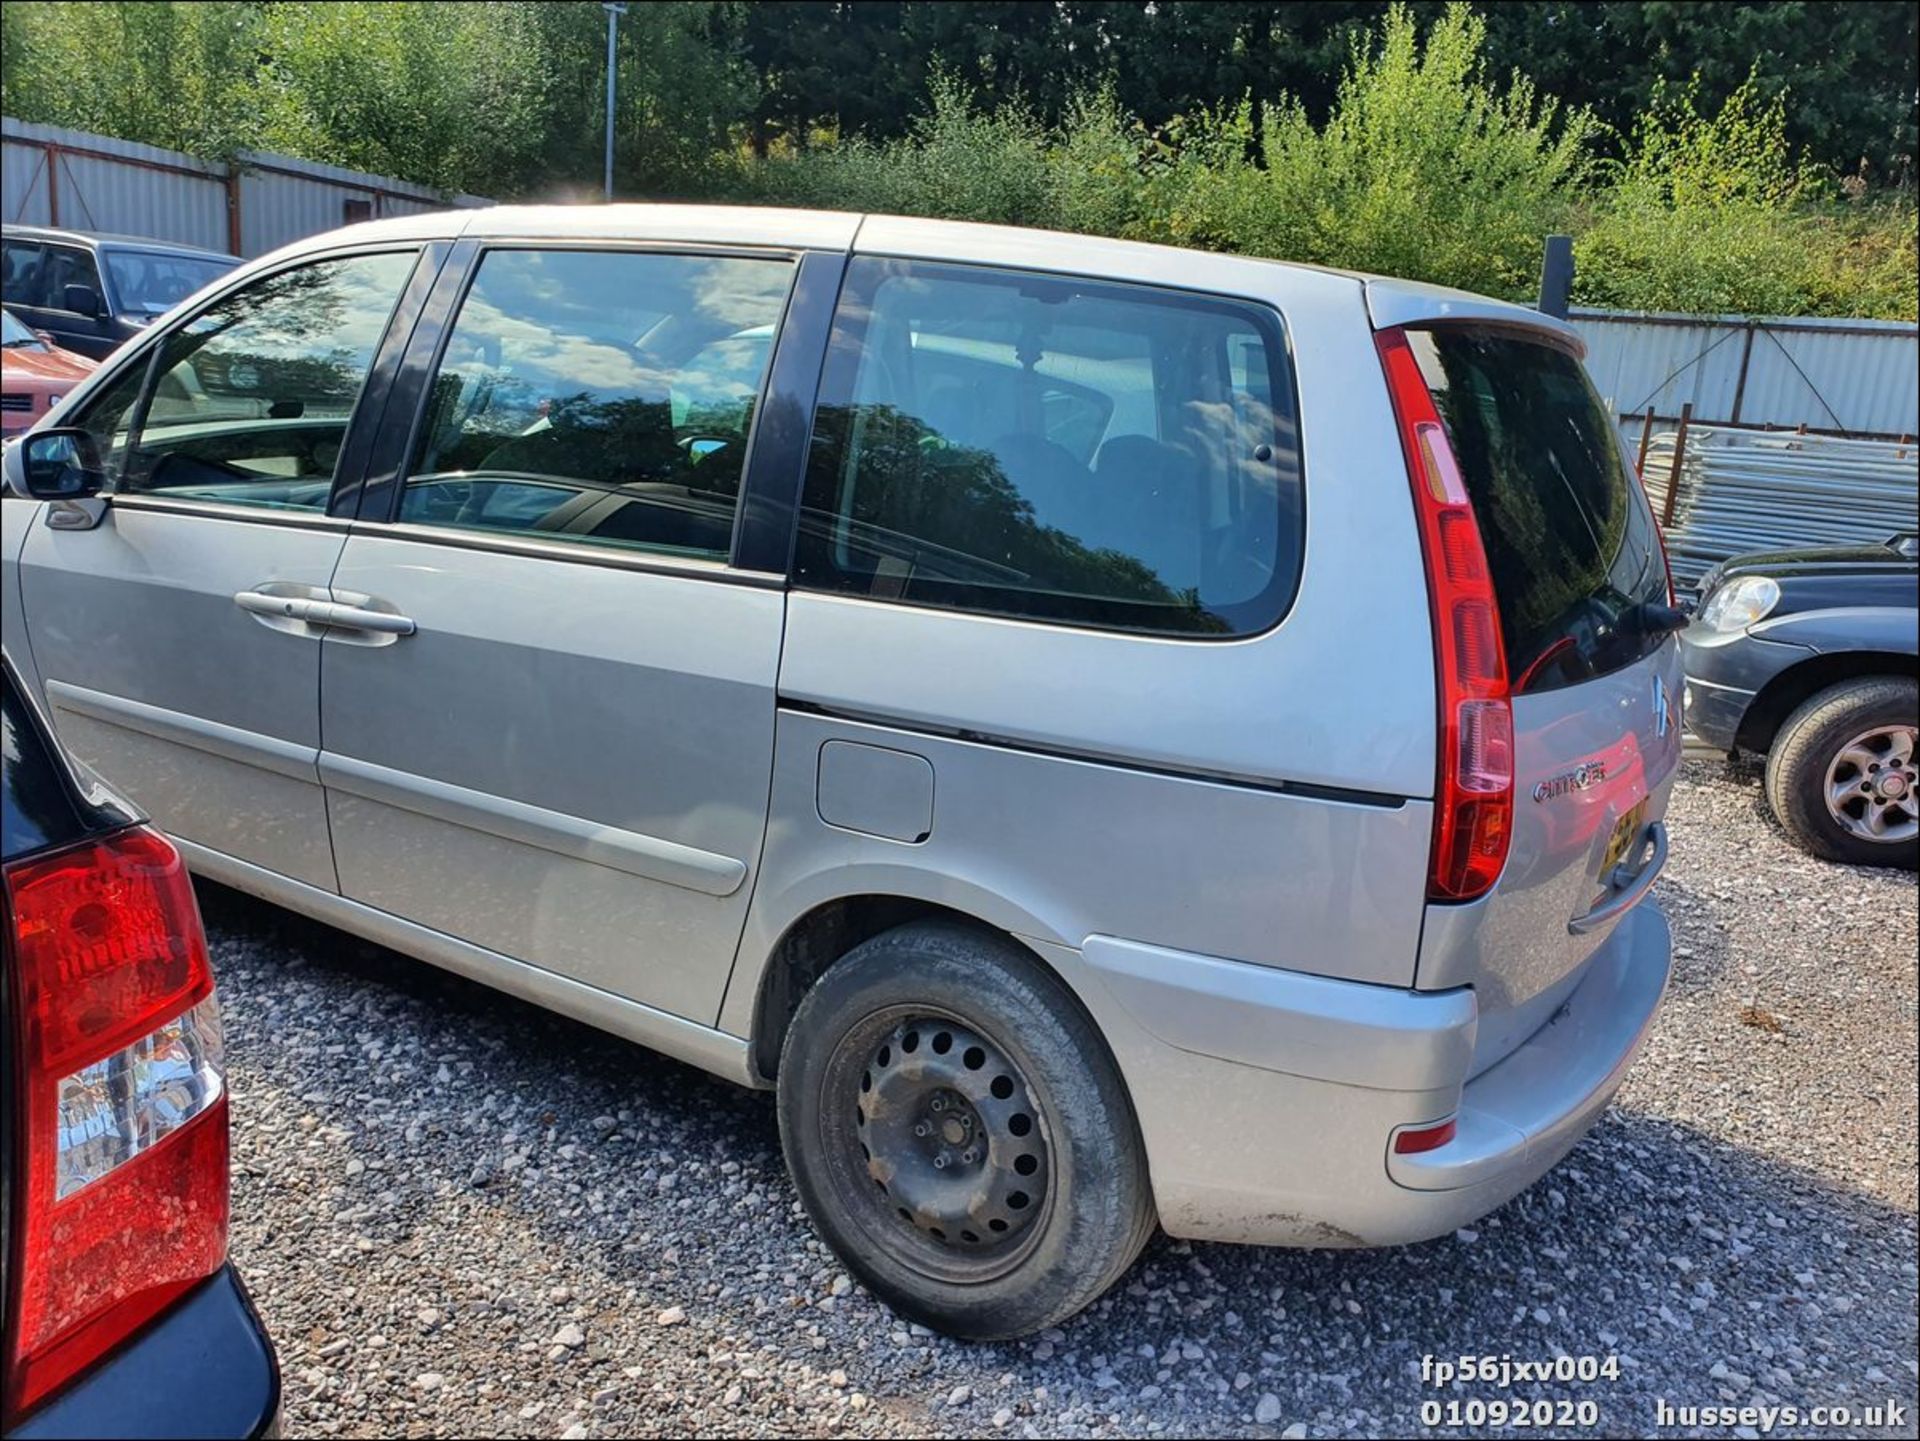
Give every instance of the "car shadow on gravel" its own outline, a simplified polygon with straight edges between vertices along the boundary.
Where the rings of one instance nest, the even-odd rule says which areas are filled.
[[[434,1263],[434,1230],[472,1212],[446,1200],[459,1190],[540,1240],[552,1267],[627,1298],[600,1308],[579,1365],[618,1382],[623,1318],[650,1332],[653,1307],[686,1307],[686,1345],[702,1354],[725,1336],[847,1374],[843,1382],[927,1431],[980,1430],[999,1405],[1038,1433],[1277,1434],[1283,1425],[1400,1435],[1421,1429],[1421,1402],[1533,1398],[1597,1402],[1598,1419],[1567,1434],[1632,1431],[1653,1425],[1653,1404],[1872,1403],[1915,1398],[1915,1223],[1913,1215],[1665,1118],[1618,1106],[1556,1171],[1489,1217],[1442,1240],[1385,1251],[1283,1251],[1156,1239],[1115,1291],[1058,1330],[1020,1343],[963,1346],[906,1326],[860,1290],[834,1298],[836,1267],[798,1213],[783,1175],[770,1099],[466,980],[213,885],[201,898],[233,1018],[237,1126],[246,1126],[248,1084],[302,1100],[355,1094],[394,1046],[418,1053],[398,1071],[403,1094],[438,1056],[482,1057],[473,1083],[512,1097],[524,1175],[475,1166],[477,1138],[458,1129],[458,1081],[431,1126],[367,1122],[339,1144],[378,1168],[400,1201],[391,1215],[358,1223]],[[1519,1360],[1619,1356],[1618,1378],[1434,1389],[1420,1381],[1422,1356],[1507,1355]],[[317,1059],[271,1033],[274,1018],[298,1014],[304,1033],[329,1012],[340,1014],[341,1042]],[[453,1431],[485,1430],[500,1418],[484,1410],[449,1423]],[[276,1265],[266,1227],[263,1254],[240,1257],[246,1269]],[[289,976],[300,979],[300,1011],[282,1001]],[[368,1275],[340,1276],[366,1300]],[[606,1201],[591,1212],[575,1201],[599,1191]],[[401,1306],[430,1278],[411,1274]],[[364,1038],[376,1024],[410,1036]]]

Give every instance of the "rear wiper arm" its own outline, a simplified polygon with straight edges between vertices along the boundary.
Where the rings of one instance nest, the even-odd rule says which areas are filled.
[[[1623,627],[1643,635],[1661,636],[1684,629],[1690,622],[1691,616],[1684,608],[1653,602],[1642,602],[1626,610],[1622,617]]]

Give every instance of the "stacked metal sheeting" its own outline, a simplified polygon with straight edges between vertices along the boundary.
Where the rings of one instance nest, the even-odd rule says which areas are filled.
[[[1819,545],[1884,541],[1898,532],[1920,529],[1920,446],[1912,441],[1872,441],[1694,425],[1687,430],[1679,493],[1666,539],[1677,584],[1689,589],[1710,566],[1743,552]],[[1656,515],[1665,515],[1676,446],[1676,432],[1654,436],[1645,458],[1644,477]]]

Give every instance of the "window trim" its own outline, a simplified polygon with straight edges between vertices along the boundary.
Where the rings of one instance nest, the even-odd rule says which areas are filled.
[[[728,561],[675,556],[660,552],[613,545],[584,545],[577,542],[543,539],[532,533],[496,532],[457,529],[415,522],[356,520],[351,523],[352,533],[457,549],[516,555],[538,560],[585,565],[770,589],[784,589],[785,581],[782,576],[732,566]]]
[[[120,348],[85,381],[86,389],[68,424],[79,424],[92,405],[137,366],[146,369],[134,404],[142,422],[156,378],[152,371],[169,338],[244,287],[291,270],[326,261],[389,253],[414,253],[416,262],[396,301],[349,419],[326,508],[319,512],[277,512],[270,509],[180,497],[158,497],[151,493],[111,488],[102,494],[112,504],[164,500],[160,505],[143,504],[136,507],[229,518],[306,515],[321,518],[334,516],[336,501],[350,480],[347,464],[357,432],[365,425],[371,378],[398,331],[410,326],[414,317],[403,313],[415,298],[413,293],[430,250],[447,245],[444,241],[410,240],[343,245],[289,256],[284,263],[258,269],[241,266],[228,274],[227,282],[191,310],[172,316],[164,327],[152,327]]]
[[[499,551],[552,560],[575,559],[636,570],[719,579],[765,575],[758,567],[740,565],[743,525],[761,451],[762,420],[770,397],[787,393],[775,383],[809,258],[827,253],[774,247],[660,240],[629,241],[616,238],[511,236],[459,240],[422,308],[372,445],[367,481],[354,516],[356,530],[461,548]],[[708,560],[625,546],[600,546],[403,521],[399,514],[411,465],[424,437],[434,379],[487,255],[501,251],[553,251],[779,261],[789,266],[789,283],[775,322],[775,336],[743,448],[742,473],[736,498],[729,556]]]
[[[1304,427],[1292,330],[1281,307],[1264,298],[1080,272],[945,257],[903,256],[857,251],[849,255],[817,384],[788,569],[790,587],[808,594],[998,622],[1030,625],[1142,640],[1211,643],[1247,642],[1272,633],[1291,616],[1304,584],[1307,559],[1308,491]],[[886,279],[936,276],[942,272],[969,272],[1003,281],[1077,285],[1138,297],[1138,303],[1203,309],[1235,316],[1251,326],[1286,370],[1286,387],[1275,386],[1275,400],[1288,403],[1296,434],[1291,514],[1283,497],[1278,539],[1284,548],[1289,522],[1295,531],[1284,585],[1277,564],[1273,583],[1258,596],[1239,604],[1266,612],[1257,623],[1210,632],[1164,630],[1028,612],[1001,611],[861,592],[802,580],[798,560],[804,497],[821,403],[829,377],[851,382],[871,319],[872,299]],[[1126,605],[1125,601],[1083,597],[1089,606]]]

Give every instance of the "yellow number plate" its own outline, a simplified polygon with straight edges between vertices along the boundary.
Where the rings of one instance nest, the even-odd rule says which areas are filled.
[[[1619,819],[1607,846],[1600,874],[1603,882],[1609,881],[1614,870],[1630,853],[1644,830],[1648,801],[1644,798]]]

